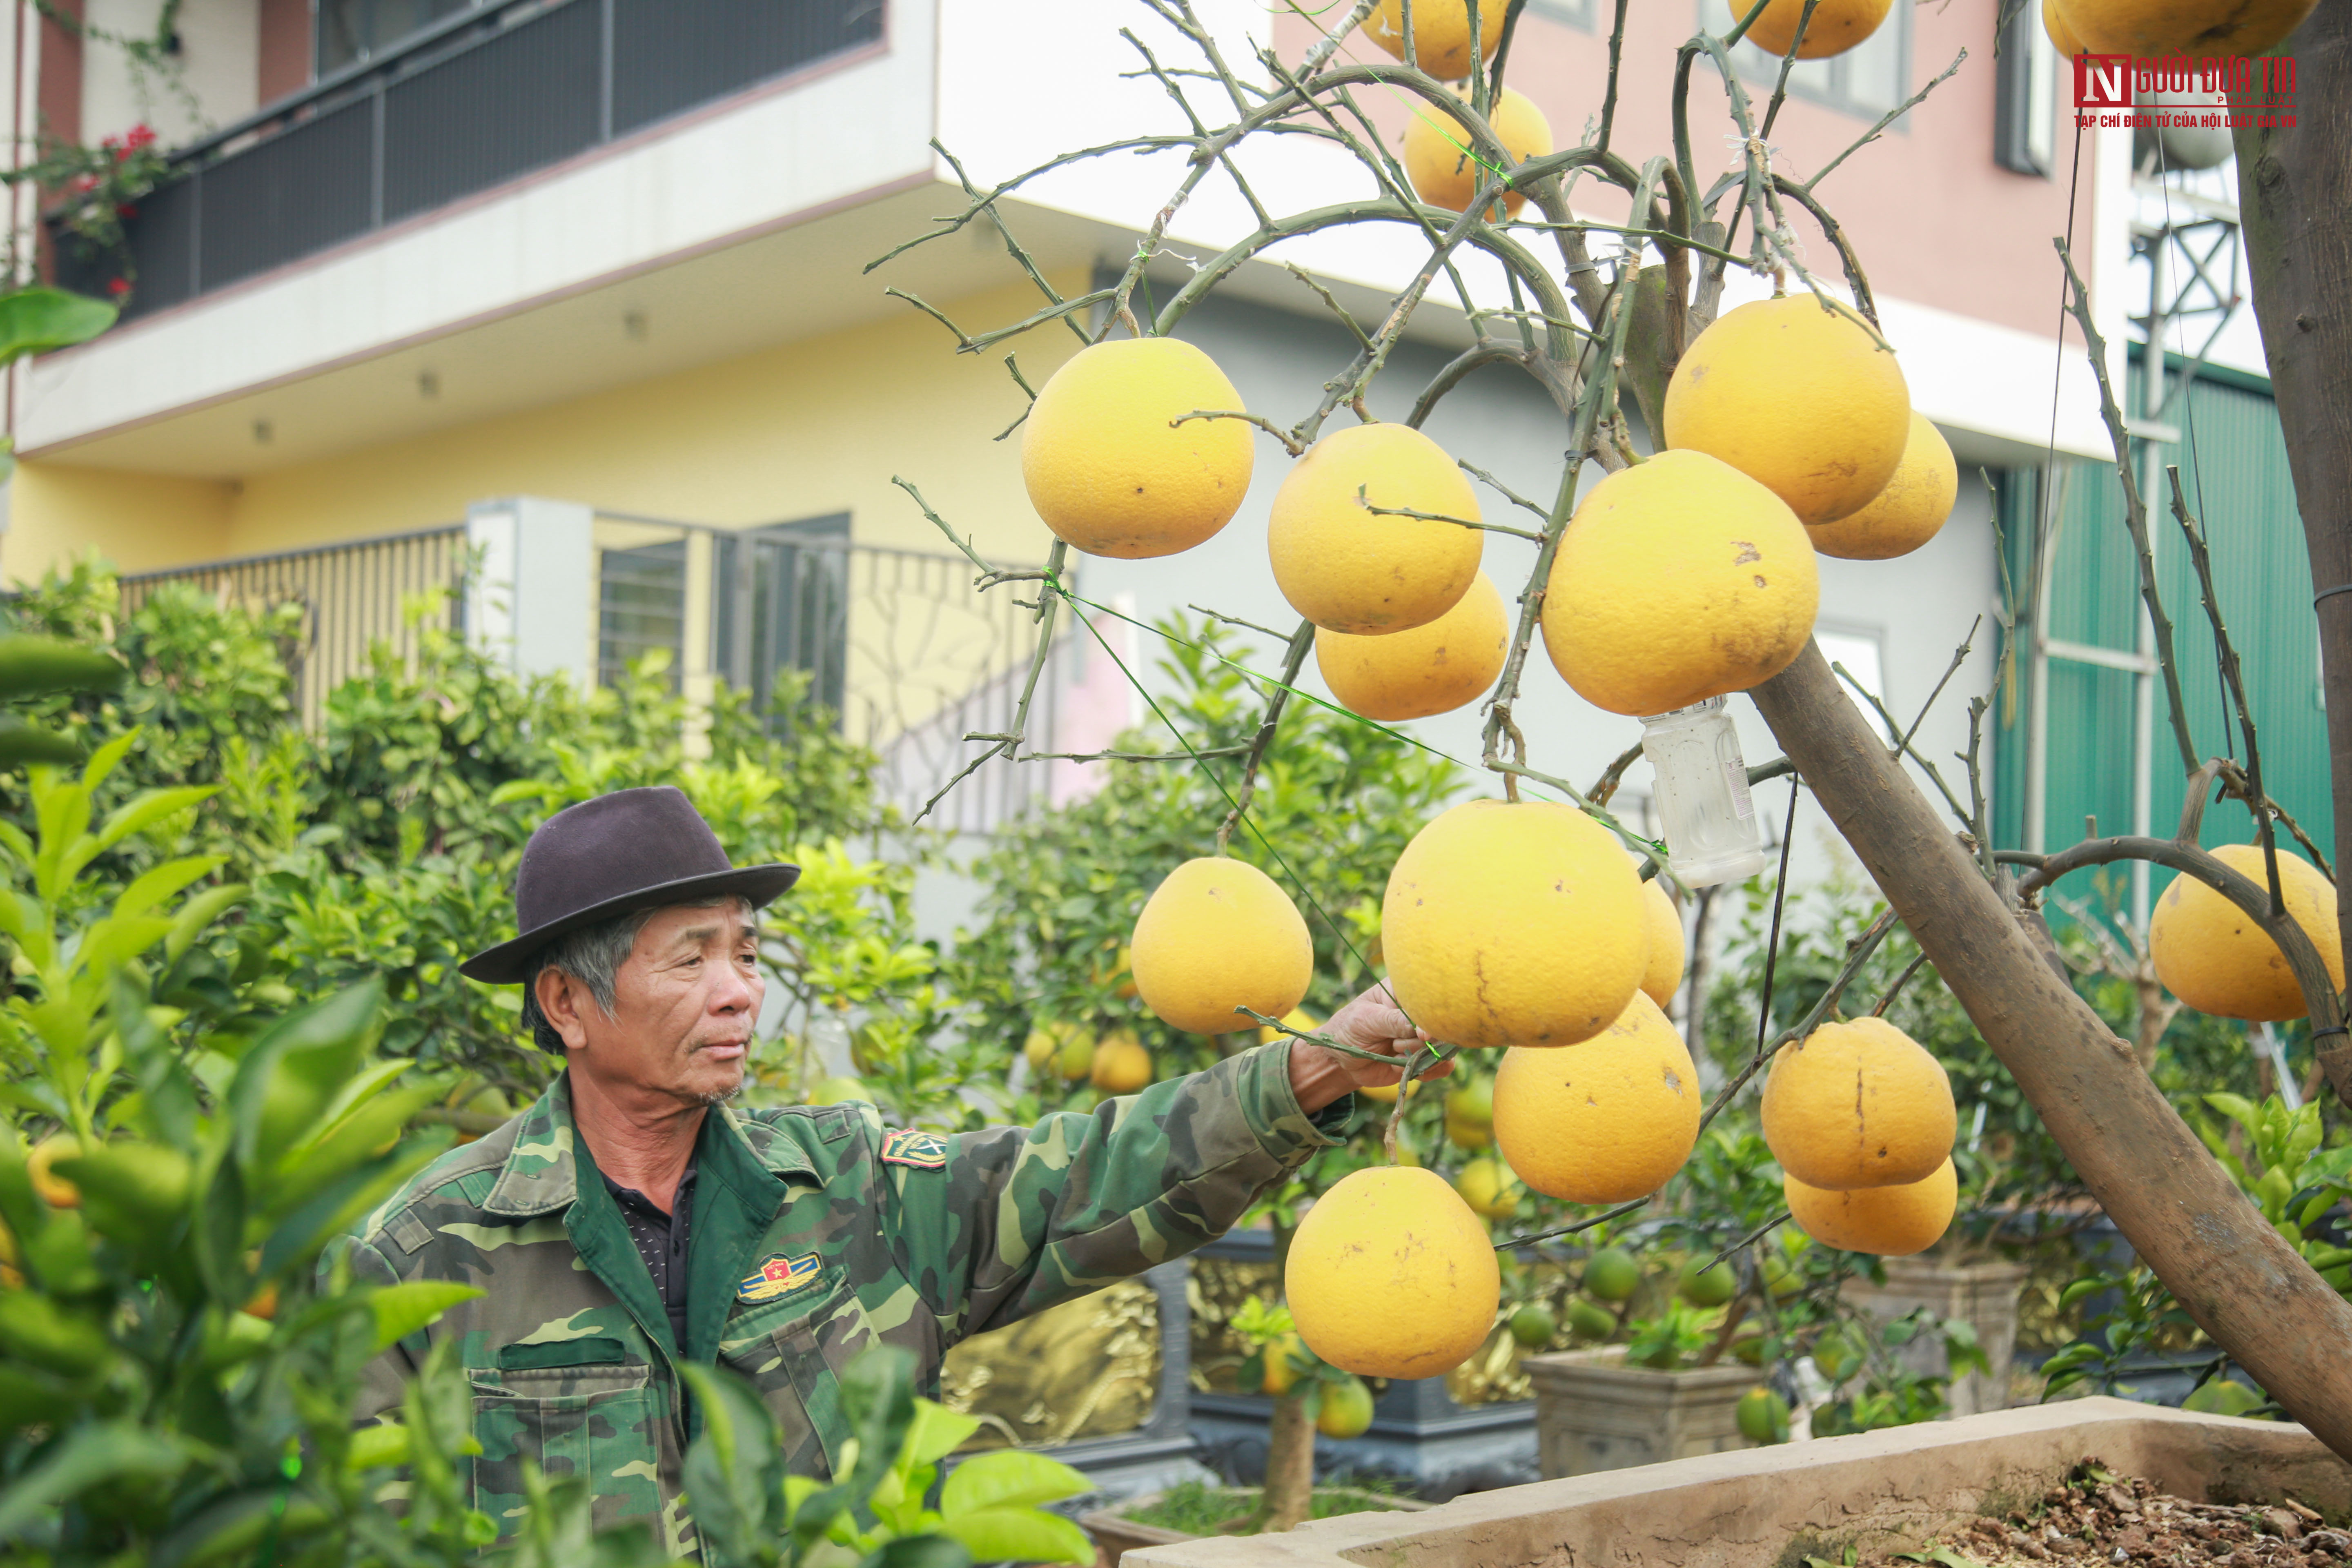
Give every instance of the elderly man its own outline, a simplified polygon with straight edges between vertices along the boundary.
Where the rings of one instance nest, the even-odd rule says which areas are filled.
[[[654,787],[611,794],[557,813],[529,841],[515,887],[520,935],[462,966],[475,981],[526,985],[524,1018],[565,1068],[537,1102],[496,1132],[439,1158],[369,1216],[344,1253],[360,1281],[457,1280],[486,1290],[374,1363],[360,1417],[387,1411],[435,1342],[455,1340],[475,1397],[474,1503],[511,1534],[522,1497],[521,1464],[590,1479],[599,1523],[644,1516],[673,1552],[691,1550],[693,1531],[681,1508],[681,1464],[698,1421],[675,1368],[714,1362],[749,1381],[781,1423],[794,1472],[829,1474],[847,1436],[836,1382],[851,1356],[877,1341],[904,1345],[933,1379],[949,1346],[1179,1256],[1222,1234],[1263,1193],[1343,1129],[1356,1085],[1396,1081],[1399,1068],[1289,1040],[1037,1127],[945,1135],[886,1126],[864,1105],[733,1112],[762,998],[754,914],[798,876],[785,864],[737,868],[681,792]],[[1332,1037],[1391,1055],[1419,1043],[1401,1014],[1374,990],[1331,1019]]]

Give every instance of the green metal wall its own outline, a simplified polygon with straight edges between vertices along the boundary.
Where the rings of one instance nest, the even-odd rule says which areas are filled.
[[[2331,842],[2332,817],[2312,584],[2282,437],[2266,383],[2208,368],[2190,384],[2186,407],[2172,410],[2183,441],[2164,450],[2163,461],[2179,466],[2191,512],[2204,521],[2223,618],[2245,668],[2268,790],[2324,847]],[[2133,792],[2134,684],[2131,673],[2053,658],[2050,669],[2044,848],[2053,852],[2081,839],[2089,813],[2104,835],[2129,831]],[[2131,651],[2138,617],[2138,578],[2112,464],[2063,463],[2053,479],[2053,524],[2060,531],[2053,562],[2050,637]],[[2163,600],[2173,623],[2189,731],[2200,756],[2244,753],[2222,700],[2213,637],[2167,489],[2148,497]],[[2031,675],[2022,637],[1996,708],[1995,831],[2000,847],[2022,846]],[[2153,706],[2151,831],[2168,837],[2177,825],[2185,784],[2159,679]],[[2017,469],[2004,480],[2000,509],[2011,583],[2023,593],[2036,538],[2039,474]],[[2251,838],[2251,821],[2243,806],[2229,802],[2209,810],[2202,837],[2208,847]],[[2095,900],[2095,872],[2069,878],[2066,892]],[[2158,868],[2150,884],[2159,892],[2173,874]],[[2167,368],[2168,391],[2183,366],[2173,355]],[[2140,406],[2136,360],[2130,405]]]

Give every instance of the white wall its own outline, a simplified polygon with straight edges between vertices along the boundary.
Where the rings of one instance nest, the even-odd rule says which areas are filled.
[[[128,54],[100,35],[152,37],[156,26],[160,0],[88,0],[83,61],[82,142],[92,144],[144,122],[156,131],[166,146],[177,145],[248,115],[257,105],[258,0],[184,0],[176,21],[181,47],[170,71],[136,70]]]

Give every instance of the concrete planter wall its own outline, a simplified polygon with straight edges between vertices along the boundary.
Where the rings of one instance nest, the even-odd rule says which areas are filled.
[[[1126,1518],[1127,1510],[1149,1508],[1160,1494],[1153,1493],[1135,1498],[1126,1502],[1080,1514],[1079,1522],[1094,1539],[1108,1568],[1118,1568],[1126,1552],[1143,1547],[1170,1544],[1203,1538]],[[1391,1511],[1420,1511],[1432,1505],[1405,1497],[1384,1497],[1380,1500]]]
[[[1613,1347],[1531,1357],[1524,1364],[1535,1385],[1538,1463],[1546,1479],[1569,1477],[1722,1452],[1750,1446],[1736,1428],[1737,1402],[1759,1381],[1757,1371],[1737,1363],[1678,1372],[1624,1366],[1624,1348]]]
[[[1857,1279],[1847,1288],[1850,1300],[1883,1320],[1890,1320],[1924,1307],[1938,1317],[1970,1322],[1990,1369],[1968,1373],[1949,1385],[1948,1419],[2005,1409],[2010,1405],[2010,1381],[2017,1335],[2020,1297],[2030,1271],[2025,1265],[1997,1260],[1963,1264],[1929,1256],[1885,1259],[1885,1285]],[[1940,1335],[1923,1335],[1902,1348],[1901,1358],[1906,1366],[1927,1376],[1948,1376],[1948,1356]]]
[[[2088,1456],[2196,1501],[2277,1502],[2289,1496],[2337,1520],[2352,1510],[2352,1470],[2298,1426],[2181,1413],[2109,1398],[2093,1398],[1846,1436],[1718,1454],[1468,1495],[1418,1515],[1353,1515],[1314,1522],[1280,1536],[1195,1541],[1129,1551],[1124,1568],[1558,1568],[1561,1564],[1642,1563],[1657,1568],[1769,1568],[1810,1554],[1838,1561],[1849,1545],[1863,1553],[1916,1546],[1981,1513],[2004,1511],[2037,1497]]]

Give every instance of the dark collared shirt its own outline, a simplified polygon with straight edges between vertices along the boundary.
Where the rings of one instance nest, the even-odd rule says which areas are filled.
[[[696,1168],[691,1162],[679,1179],[669,1213],[665,1213],[638,1190],[621,1186],[608,1175],[599,1173],[617,1205],[670,1321],[674,1342],[682,1351],[686,1342],[690,1271],[688,1266]]]

